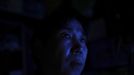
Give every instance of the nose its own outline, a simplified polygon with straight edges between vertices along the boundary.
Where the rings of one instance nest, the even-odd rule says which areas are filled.
[[[71,53],[73,53],[77,54],[81,53],[81,49],[82,47],[80,41],[77,39],[73,39],[72,48],[71,49]]]

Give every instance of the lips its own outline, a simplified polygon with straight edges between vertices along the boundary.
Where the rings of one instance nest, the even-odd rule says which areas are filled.
[[[83,61],[84,57],[83,59],[83,54],[81,53],[73,53],[75,54],[70,54],[66,61],[69,61],[69,64],[74,67],[75,65],[75,67],[78,66],[83,65],[84,62]]]
[[[73,57],[72,55],[71,63],[74,64],[80,65],[84,62],[82,61],[83,59],[81,55],[80,55],[74,55]]]
[[[70,62],[70,66],[73,68],[77,68],[82,66],[83,65],[81,61],[77,60],[73,60]]]

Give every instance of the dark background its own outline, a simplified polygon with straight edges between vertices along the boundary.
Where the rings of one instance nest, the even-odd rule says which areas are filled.
[[[72,6],[83,15],[92,19],[89,19],[89,24],[88,33],[89,31],[88,38],[88,42],[90,42],[89,46],[89,50],[88,57],[86,65],[85,70],[84,69],[85,74],[102,75],[128,75],[132,74],[133,68],[134,63],[133,58],[134,51],[133,46],[133,23],[132,19],[129,19],[133,17],[131,2],[127,1],[111,0],[72,0]],[[11,32],[18,36],[15,36],[19,38],[19,42],[22,46],[16,54],[12,54],[18,51],[16,50],[12,51],[14,52],[9,51],[4,51],[10,53],[6,55],[2,49],[3,45],[1,45],[5,42],[0,41],[1,53],[0,52],[1,57],[0,61],[6,62],[10,59],[8,57],[6,60],[2,60],[3,59],[8,56],[9,57],[10,54],[15,55],[19,53],[20,53],[20,57],[17,59],[11,61],[21,61],[21,62],[17,68],[15,67],[9,69],[5,69],[1,68],[1,73],[6,70],[6,73],[10,71],[19,70],[23,71],[25,73],[29,73],[28,75],[32,74],[33,68],[33,62],[31,59],[30,51],[32,51],[28,46],[27,42],[23,42],[30,38],[32,34],[32,29],[33,31],[36,27],[34,24],[38,25],[43,18],[57,9],[62,4],[63,0],[12,0],[0,0],[0,22],[1,34],[5,34],[2,32],[8,31],[7,33],[12,31],[16,28],[17,29],[19,29],[14,32]],[[7,66],[10,62],[6,63],[1,63],[2,66],[3,64]],[[1,38],[4,35],[0,35]],[[5,54],[5,57],[1,55]],[[15,63],[14,66],[16,66]],[[122,21],[121,19],[122,16]],[[15,57],[11,58],[12,59]],[[20,59],[22,60],[17,60]]]

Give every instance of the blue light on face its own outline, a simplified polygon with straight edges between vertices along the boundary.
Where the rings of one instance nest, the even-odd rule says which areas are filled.
[[[64,75],[80,75],[81,71],[82,71],[85,64],[87,54],[87,50],[86,41],[84,36],[82,27],[81,25],[77,20],[73,19],[71,20],[59,31],[58,35],[59,41],[58,50],[60,50],[62,57],[62,72],[64,72]]]

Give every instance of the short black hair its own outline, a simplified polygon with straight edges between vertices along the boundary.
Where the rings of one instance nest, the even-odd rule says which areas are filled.
[[[52,41],[52,37],[56,34],[57,31],[61,29],[63,25],[67,23],[69,21],[73,19],[74,19],[78,20],[81,24],[85,32],[85,36],[87,36],[88,32],[88,27],[89,19],[81,14],[77,11],[71,7],[62,7],[58,9],[52,13],[42,20],[42,24],[38,25],[38,26],[35,31],[34,34],[33,38],[34,38],[33,40],[37,39],[41,41],[42,43],[43,45],[44,43],[44,47],[49,43],[47,42],[51,42]],[[37,48],[32,48],[35,49]],[[32,44],[34,44],[33,42]]]
[[[87,36],[88,32],[88,25],[89,21],[88,17],[84,16],[77,11],[71,7],[63,7],[61,8],[60,8],[55,11],[49,15],[45,17],[45,20],[44,18],[43,22],[39,27],[37,31],[38,31],[37,34],[39,39],[43,40],[44,39],[48,40],[48,38],[49,40],[52,35],[53,37],[53,33],[54,35],[56,31],[61,29],[63,25],[67,23],[69,21],[74,18],[74,19],[78,20],[81,24]],[[44,35],[48,35],[44,37],[43,38]]]

